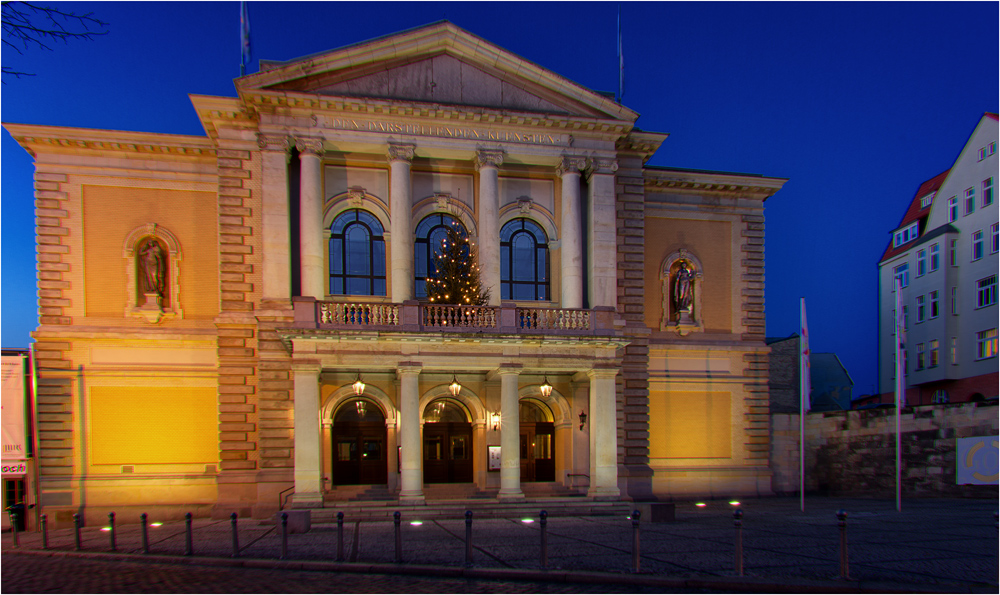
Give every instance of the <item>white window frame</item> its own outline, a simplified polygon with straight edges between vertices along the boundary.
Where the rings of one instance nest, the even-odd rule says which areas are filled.
[[[953,222],[957,220],[958,216],[958,205],[957,196],[953,196],[948,199],[949,222]]]
[[[977,280],[976,284],[977,300],[977,309],[995,305],[997,300],[997,275],[996,274]]]
[[[993,178],[990,177],[982,182],[982,197],[981,202],[982,208],[985,208],[993,203]]]
[[[939,355],[939,342],[937,339],[929,340],[928,347],[928,368],[937,368],[940,362]]]
[[[924,370],[924,360],[925,348],[924,343],[918,343],[917,346],[916,367],[915,370]]]
[[[1000,248],[1000,223],[993,223],[991,226],[991,253],[997,253]]]
[[[919,222],[914,222],[906,227],[896,231],[894,235],[894,247],[898,247],[916,239],[919,233]]]
[[[950,240],[949,258],[950,266],[954,267],[958,267],[958,246],[959,242],[957,238],[954,238]]]
[[[965,190],[964,205],[964,216],[971,215],[975,210],[975,187],[970,187]]]
[[[922,209],[926,208],[932,204],[934,199],[935,193],[931,193],[924,196],[920,198],[920,208]]]
[[[921,249],[917,251],[916,269],[916,273],[917,277],[921,277],[925,275],[927,271],[927,253],[926,249]]]
[[[972,262],[977,261],[983,258],[985,251],[984,235],[983,230],[978,230],[972,233]]]
[[[957,286],[951,286],[951,302],[950,307],[952,315],[958,315],[958,305]]]
[[[909,284],[908,263],[902,263],[894,268],[894,279],[900,279],[900,288],[906,288]]]
[[[926,310],[925,305],[926,300],[924,295],[916,295],[917,321],[918,324],[924,322]]]
[[[930,292],[929,297],[929,319],[936,319],[939,315],[939,290],[935,290]]]
[[[993,328],[978,332],[976,336],[977,340],[977,361],[996,357],[997,353],[997,329]]]
[[[958,365],[958,346],[957,337],[951,337],[951,365]]]
[[[940,263],[940,245],[936,243],[931,245],[929,252],[930,252],[929,272],[934,272],[938,270]]]

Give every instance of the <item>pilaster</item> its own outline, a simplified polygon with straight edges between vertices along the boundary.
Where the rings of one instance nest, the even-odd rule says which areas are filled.
[[[586,165],[585,159],[578,157],[564,157],[556,171],[562,182],[560,224],[561,274],[561,304],[563,308],[583,308],[583,267],[580,181],[581,171]]]
[[[300,241],[301,295],[322,300],[326,295],[323,266],[324,259],[323,232],[323,187],[321,159],[324,152],[322,139],[308,138],[296,138],[296,144],[300,157]]]
[[[412,206],[410,168],[415,149],[413,145],[389,143],[387,153],[390,169],[390,285],[390,295],[394,304],[414,299],[413,250],[413,225],[411,220]]]
[[[477,151],[475,164],[479,174],[478,178],[479,188],[478,196],[479,206],[478,234],[479,238],[478,255],[482,285],[490,291],[489,305],[499,305],[501,300],[500,274],[501,266],[500,260],[499,191],[498,173],[504,158],[504,151],[497,149],[482,149]]]

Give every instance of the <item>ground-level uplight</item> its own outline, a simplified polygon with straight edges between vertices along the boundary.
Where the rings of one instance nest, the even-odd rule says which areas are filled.
[[[529,524],[534,522],[534,520],[530,518],[525,518],[521,520],[522,523]]]
[[[420,526],[424,523],[421,521],[412,521],[410,522],[411,526]]]
[[[739,506],[741,503],[737,500],[733,500],[729,502],[730,505],[735,506]]]
[[[151,527],[158,527],[163,525],[163,523],[161,522],[156,522],[148,524]]]
[[[104,532],[109,532],[111,531],[111,527],[109,526],[105,526],[107,527],[102,527],[100,530]]]
[[[694,504],[696,505],[694,506],[701,508],[706,507],[706,503],[702,502],[698,502]]]

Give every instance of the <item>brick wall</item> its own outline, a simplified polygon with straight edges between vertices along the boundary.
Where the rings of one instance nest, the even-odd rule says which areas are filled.
[[[806,417],[806,491],[849,496],[895,497],[895,410],[886,408],[858,411],[811,413]],[[901,416],[903,476],[902,496],[998,497],[997,486],[955,485],[955,438],[998,434],[997,400],[984,403],[937,405],[904,410]],[[776,493],[796,493],[799,485],[799,414],[776,413],[772,415],[771,467],[773,472],[772,487]]]

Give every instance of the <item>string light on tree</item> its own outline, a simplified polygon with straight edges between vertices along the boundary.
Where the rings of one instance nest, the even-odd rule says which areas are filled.
[[[442,239],[440,252],[436,253],[434,257],[436,276],[426,280],[426,290],[430,302],[440,304],[473,305],[484,305],[488,303],[490,295],[489,289],[483,287],[480,278],[480,268],[477,263],[477,256],[472,243],[461,231],[454,226],[446,228],[446,236]]]

